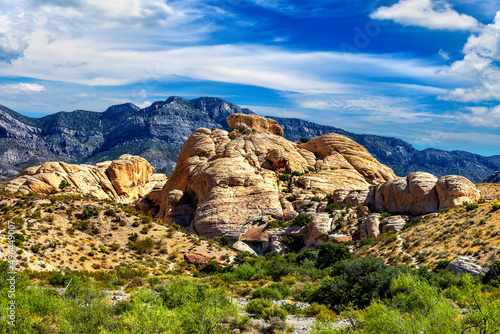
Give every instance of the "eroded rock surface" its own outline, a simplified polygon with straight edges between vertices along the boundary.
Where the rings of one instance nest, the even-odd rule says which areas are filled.
[[[275,131],[274,121],[255,115],[245,115],[233,114],[226,119],[232,129],[245,124],[248,131],[234,131],[230,133],[221,129],[212,130],[201,128],[195,131],[185,143],[181,151],[176,168],[164,187],[160,200],[154,201],[159,208],[158,216],[168,223],[178,223],[205,237],[214,237],[225,236],[231,239],[253,242],[255,238],[262,239],[262,236],[255,232],[247,233],[252,227],[274,219],[289,218],[296,216],[297,207],[283,203],[286,196],[284,190],[294,196],[306,196],[316,192],[331,193],[340,188],[368,190],[371,183],[385,182],[395,177],[391,169],[379,163],[360,145],[341,135],[331,134],[318,137],[305,144],[297,144],[282,138],[279,131]],[[283,174],[290,175],[288,180],[282,178]]]
[[[166,180],[166,176],[162,174],[153,174],[154,169],[144,158],[130,155],[122,155],[119,159],[100,163],[93,165],[74,165],[61,162],[48,162],[38,166],[27,168],[16,178],[6,185],[5,190],[15,192],[55,193],[63,191],[95,196],[100,199],[110,199],[124,203],[129,203],[140,198],[153,191],[157,185],[161,186]]]

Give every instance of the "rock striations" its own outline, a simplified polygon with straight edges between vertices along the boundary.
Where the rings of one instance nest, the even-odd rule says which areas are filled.
[[[48,162],[38,166],[27,168],[18,177],[7,184],[4,190],[16,192],[55,193],[53,192],[68,191],[88,195],[92,195],[100,199],[110,199],[124,203],[130,203],[145,196],[153,190],[156,186],[164,184],[166,180],[166,176],[162,174],[153,174],[153,167],[143,158],[130,155],[122,155],[119,159],[100,163],[93,165],[73,165],[62,162]]]
[[[424,214],[444,208],[478,200],[478,195],[473,184],[461,177],[449,176],[439,179],[427,173],[412,173],[406,178],[396,178],[392,170],[372,157],[364,147],[340,134],[326,134],[312,139],[306,143],[293,143],[283,138],[278,124],[257,115],[233,114],[227,118],[231,131],[220,130],[198,129],[188,138],[181,151],[174,173],[165,185],[160,196],[149,197],[144,201],[156,208],[157,215],[167,223],[176,223],[186,227],[193,232],[209,238],[225,236],[234,241],[261,242],[272,242],[273,233],[266,232],[265,223],[275,219],[293,220],[309,203],[308,199],[315,196],[324,197],[328,194],[335,194],[336,201],[354,206],[368,202],[383,211],[407,214]],[[332,217],[326,214],[314,216],[309,231],[302,229],[300,233],[294,230],[295,234],[313,240],[332,231]],[[401,220],[383,222],[381,232],[403,228]],[[333,236],[339,240],[344,236]]]

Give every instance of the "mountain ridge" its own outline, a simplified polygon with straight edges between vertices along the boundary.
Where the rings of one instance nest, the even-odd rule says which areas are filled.
[[[169,174],[173,171],[181,146],[193,131],[200,127],[229,129],[225,118],[230,114],[237,113],[249,114],[253,112],[220,98],[204,97],[189,100],[178,96],[172,96],[165,100],[154,102],[150,107],[140,108],[132,103],[126,103],[111,106],[102,112],[79,110],[68,112],[64,111],[38,118],[26,117],[0,104],[0,173],[7,177],[14,176],[25,168],[48,161],[60,160],[71,163],[94,163],[106,160],[113,160],[124,154],[138,155],[147,159],[160,172]],[[481,181],[500,168],[500,156],[487,157],[463,151],[446,151],[435,149],[417,150],[410,144],[398,138],[354,133],[331,126],[318,124],[299,119],[270,117],[278,121],[285,132],[284,137],[290,140],[296,141],[303,137],[311,138],[330,132],[342,134],[366,147],[375,158],[391,167],[397,175],[404,176],[413,171],[425,171],[440,176],[448,174],[462,175],[476,182]]]

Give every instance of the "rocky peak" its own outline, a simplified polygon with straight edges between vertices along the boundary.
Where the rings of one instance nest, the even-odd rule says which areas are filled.
[[[124,103],[126,104],[115,105],[108,108],[103,114],[103,118],[113,118],[120,114],[125,112],[132,111],[132,112],[140,110],[140,108],[134,104],[132,103]]]

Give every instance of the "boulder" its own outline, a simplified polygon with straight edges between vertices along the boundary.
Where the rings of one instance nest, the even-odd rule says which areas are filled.
[[[283,136],[284,132],[278,122],[272,119],[266,118],[256,114],[249,114],[235,113],[227,116],[227,122],[231,130],[239,130],[240,128],[254,130],[258,131],[259,133],[266,134],[268,133],[280,136]]]
[[[463,256],[459,256],[453,260],[447,265],[446,270],[447,270],[456,274],[463,274],[467,273],[476,276],[482,276],[488,271],[488,267],[483,267],[475,263],[475,262],[472,258]]]
[[[439,197],[439,209],[446,209],[470,203],[476,203],[480,200],[480,195],[474,184],[465,177],[454,175],[448,175],[442,177],[437,181],[436,186],[437,193]]]
[[[197,267],[201,267],[206,264],[211,260],[215,260],[218,264],[222,264],[222,261],[207,254],[191,251],[193,252],[188,252],[184,254],[184,258],[188,263],[193,264]]]
[[[61,162],[48,162],[39,166],[31,167],[22,172],[18,177],[8,183],[4,189],[8,191],[28,193],[30,192],[45,193],[70,192],[94,196],[99,199],[111,199],[123,203],[130,203],[147,195],[158,185],[162,186],[166,180],[166,176],[162,174],[153,174],[154,169],[144,158],[130,155],[122,155],[119,159],[100,163],[93,165],[74,165]],[[65,187],[59,188],[64,183]]]
[[[352,241],[352,236],[348,235],[333,235],[329,236],[329,241],[330,241],[334,243],[345,243],[351,241]]]
[[[393,233],[401,232],[403,228],[406,223],[406,220],[402,217],[404,216],[389,216],[391,217],[382,218],[384,219],[380,220],[380,224],[382,227],[382,233],[395,232]]]
[[[360,226],[360,232],[362,236],[367,236],[371,238],[376,238],[380,233],[380,214],[376,213],[374,213],[363,219],[363,220]]]
[[[248,252],[256,255],[256,252],[247,244],[241,241],[236,241],[232,246],[232,248],[238,251],[243,252]]]
[[[377,186],[372,189],[373,196],[368,198],[374,206],[376,211],[404,214],[419,216],[464,204],[476,202],[480,199],[480,195],[473,183],[464,177],[452,175],[444,176],[438,179],[431,174],[423,172],[410,173],[407,177],[393,180]]]
[[[310,223],[308,227],[307,234],[304,241],[306,246],[309,247],[313,246],[318,247],[324,242],[328,241],[328,236],[332,228],[332,219],[329,214],[325,213],[320,213],[313,216]]]

